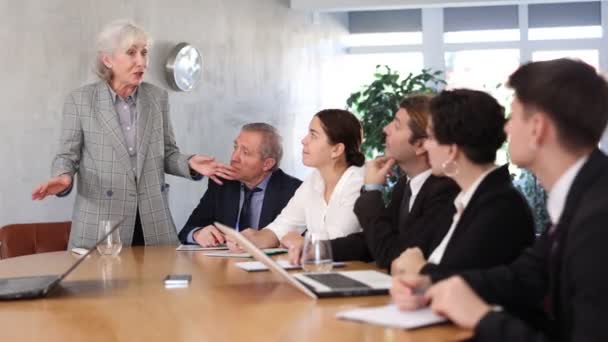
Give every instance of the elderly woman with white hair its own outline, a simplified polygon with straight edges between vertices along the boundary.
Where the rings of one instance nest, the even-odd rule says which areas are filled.
[[[74,90],[64,103],[60,149],[52,164],[52,178],[37,187],[32,194],[33,200],[41,200],[49,195],[66,196],[72,190],[74,179],[77,185],[69,247],[90,247],[96,243],[99,220],[122,221],[120,231],[122,242],[127,245],[150,245],[173,244],[178,242],[176,229],[169,210],[165,173],[196,180],[206,175],[221,185],[220,177],[226,179],[234,179],[234,170],[230,167],[217,162],[211,157],[182,154],[176,144],[169,116],[168,93],[164,90],[142,81],[148,65],[148,53],[151,42],[147,32],[129,21],[117,21],[107,26],[98,37],[95,70],[101,81]]]

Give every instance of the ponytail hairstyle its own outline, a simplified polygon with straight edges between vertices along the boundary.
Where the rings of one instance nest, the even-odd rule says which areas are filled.
[[[321,122],[325,133],[329,140],[330,144],[335,145],[341,143],[344,145],[344,153],[348,166],[362,166],[365,162],[365,157],[361,151],[361,146],[363,133],[361,124],[354,114],[346,110],[338,109],[327,109],[321,111],[315,115]]]

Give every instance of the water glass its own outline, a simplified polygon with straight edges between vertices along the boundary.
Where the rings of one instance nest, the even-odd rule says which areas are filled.
[[[104,240],[100,243],[97,247],[98,252],[103,256],[117,256],[120,252],[122,248],[122,244],[120,236],[120,227],[114,231]],[[109,220],[102,220],[99,222],[98,233],[98,241],[110,232],[113,227],[117,222]]]
[[[330,272],[333,267],[333,258],[329,236],[326,232],[312,232],[308,230],[305,236],[301,259],[301,263],[302,267],[305,272]]]

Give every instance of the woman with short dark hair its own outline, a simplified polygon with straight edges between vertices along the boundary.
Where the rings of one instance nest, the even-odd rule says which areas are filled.
[[[458,89],[442,92],[430,102],[431,120],[428,130],[428,138],[425,143],[433,173],[450,177],[460,186],[461,191],[454,201],[456,212],[449,230],[426,261],[418,248],[407,249],[393,264],[393,273],[427,273],[434,282],[465,269],[486,268],[512,262],[534,239],[534,223],[530,208],[524,198],[513,186],[507,165],[497,167],[495,163],[496,153],[506,139],[503,127],[505,123],[504,110],[493,97],[484,92],[465,89]]]

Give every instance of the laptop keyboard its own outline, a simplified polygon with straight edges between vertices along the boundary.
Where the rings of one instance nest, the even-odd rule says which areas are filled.
[[[324,274],[307,274],[306,276],[334,290],[349,289],[366,289],[371,287],[363,283],[338,273],[326,273]]]

